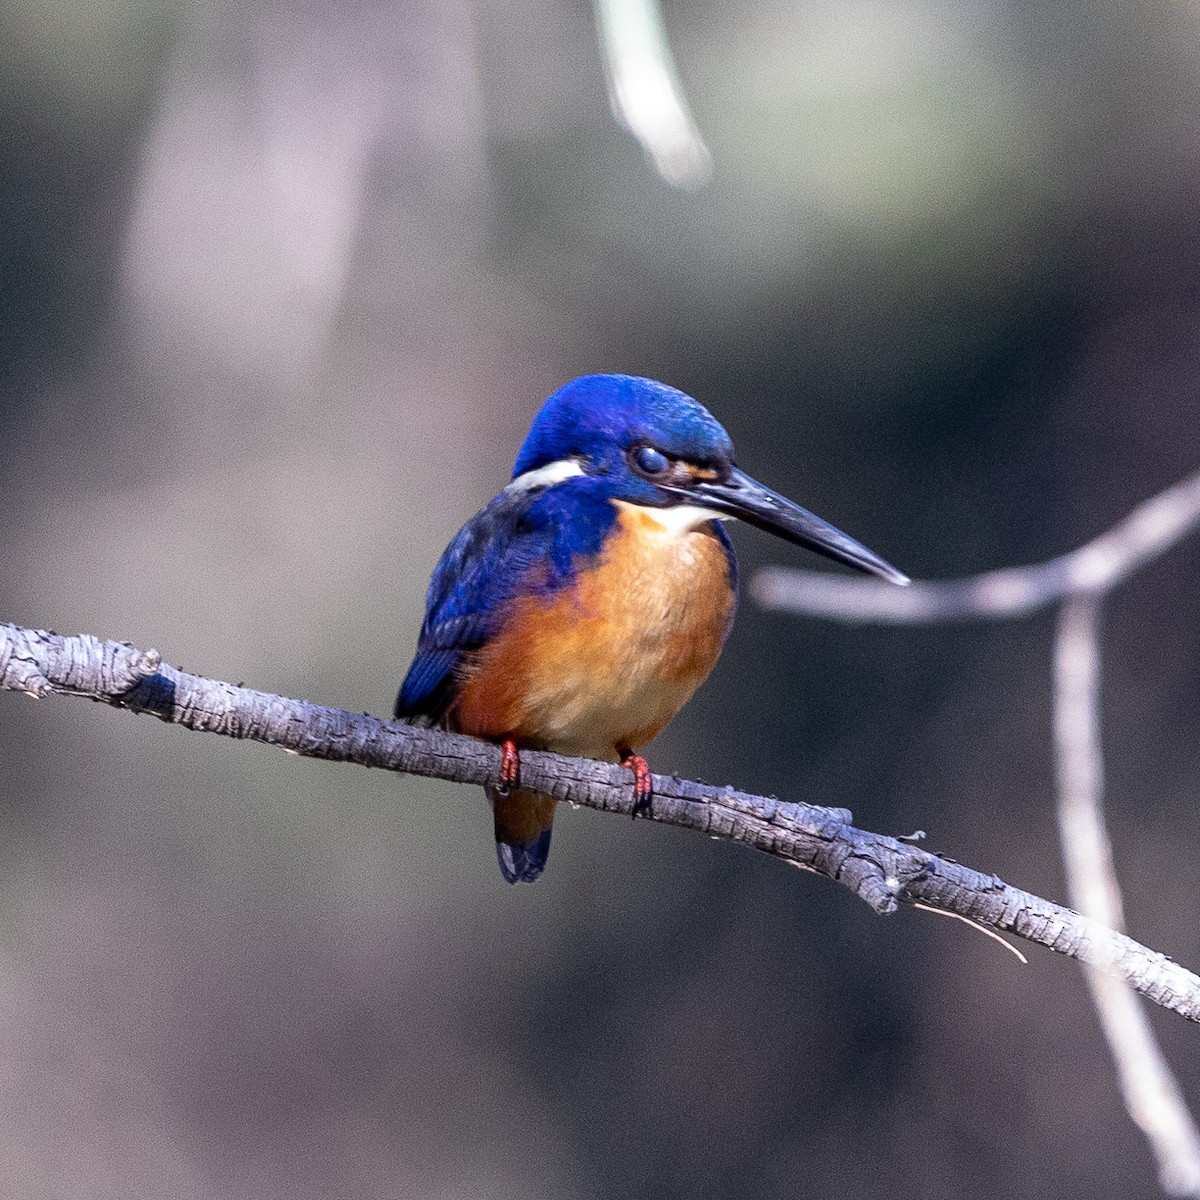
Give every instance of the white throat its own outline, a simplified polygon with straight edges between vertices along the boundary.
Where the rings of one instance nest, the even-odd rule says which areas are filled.
[[[679,535],[690,532],[708,521],[733,519],[727,514],[696,505],[681,505],[665,508],[632,504],[628,502],[617,502],[627,504],[641,516],[649,520],[661,528],[666,533]]]

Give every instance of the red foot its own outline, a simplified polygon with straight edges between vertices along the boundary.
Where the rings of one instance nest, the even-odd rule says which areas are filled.
[[[634,776],[634,804],[632,815],[634,819],[643,814],[649,816],[652,811],[652,803],[653,793],[651,772],[645,759],[625,747],[619,750],[621,764],[631,770]]]
[[[507,797],[518,783],[520,770],[519,754],[517,746],[514,740],[506,737],[501,743],[501,761],[499,790],[502,795]]]

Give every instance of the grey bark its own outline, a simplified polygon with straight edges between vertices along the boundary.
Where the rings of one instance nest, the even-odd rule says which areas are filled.
[[[847,887],[879,914],[890,914],[902,903],[921,903],[1015,935],[1110,972],[1159,1005],[1200,1022],[1200,978],[1163,955],[1070,910],[900,840],[853,827],[848,810],[789,802],[656,774],[652,820],[743,844],[808,868]],[[479,740],[292,699],[183,672],[162,661],[159,653],[85,635],[67,636],[0,623],[0,688],[40,696],[63,694],[85,697],[192,729],[263,742],[303,755],[473,784],[495,782],[499,767],[499,748]],[[566,801],[608,812],[632,815],[634,799],[629,772],[618,765],[526,750],[521,757],[521,783]]]

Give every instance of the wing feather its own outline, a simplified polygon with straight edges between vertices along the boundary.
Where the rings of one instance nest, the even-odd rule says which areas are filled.
[[[617,512],[603,497],[592,495],[581,478],[543,490],[502,492],[460,530],[444,553],[433,574],[426,600],[426,613],[415,656],[399,692],[395,708],[396,718],[441,723],[453,701],[461,670],[472,654],[497,633],[513,596],[534,589],[549,594],[568,583],[581,555],[597,554]]]

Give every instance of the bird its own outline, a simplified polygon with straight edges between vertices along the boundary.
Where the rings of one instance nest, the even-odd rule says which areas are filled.
[[[738,469],[730,435],[701,403],[673,386],[621,373],[578,377],[553,393],[541,406],[516,457],[511,481],[452,538],[433,572],[416,652],[396,699],[396,718],[491,740],[502,748],[498,781],[488,787],[500,873],[508,883],[532,883],[547,865],[556,799],[519,785],[521,748],[622,762],[633,774],[635,817],[652,807],[652,776],[639,750],[668,724],[710,673],[731,630],[738,594],[737,559],[724,523],[734,518],[894,584],[908,583],[906,576],[855,540]]]

